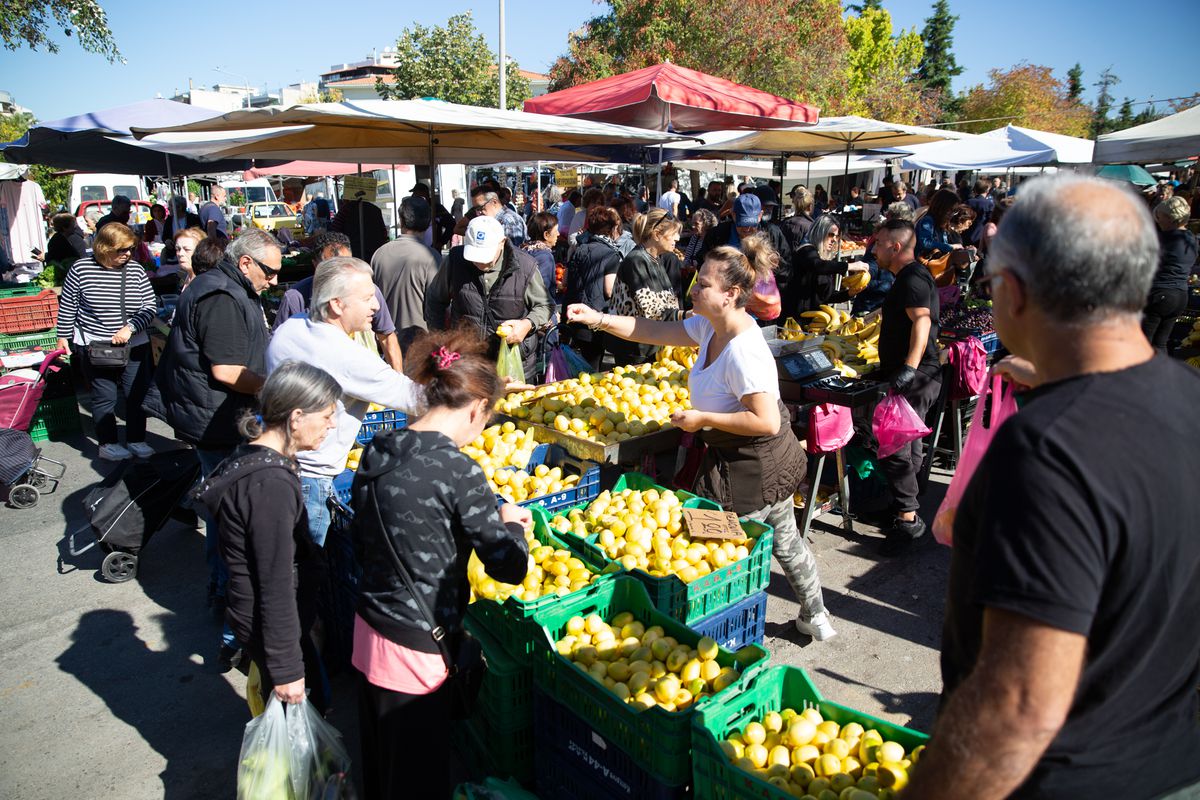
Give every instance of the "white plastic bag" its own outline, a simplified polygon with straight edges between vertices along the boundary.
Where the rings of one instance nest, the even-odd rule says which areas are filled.
[[[285,707],[273,694],[265,711],[246,725],[238,767],[237,800],[321,800],[353,797],[352,784],[348,776],[350,760],[337,730],[323,720],[307,701]]]

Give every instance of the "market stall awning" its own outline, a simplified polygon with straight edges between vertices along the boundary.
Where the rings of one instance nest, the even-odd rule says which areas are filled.
[[[970,135],[945,130],[889,123],[856,116],[826,117],[814,126],[771,129],[748,132],[743,136],[695,148],[694,152],[720,153],[732,156],[742,154],[766,156],[855,153],[883,148],[891,148],[949,139],[955,139]]]
[[[1158,181],[1146,170],[1142,167],[1137,165],[1107,165],[1100,168],[1096,173],[1098,177],[1115,181],[1131,183],[1138,186],[1156,186]]]
[[[1200,105],[1179,113],[1121,131],[1100,136],[1097,141],[1094,154],[1094,163],[1103,164],[1133,163],[1142,164],[1189,159],[1200,154]]]
[[[1010,125],[979,135],[953,141],[939,142],[904,148],[909,154],[900,162],[903,169],[928,169],[944,171],[998,169],[1013,167],[1091,163],[1094,143],[1090,140]]]
[[[737,128],[754,129],[812,124],[818,121],[818,108],[667,62],[526,100],[523,108],[530,112],[594,120],[657,130],[704,131]]]
[[[0,144],[0,148],[9,160],[87,172],[107,172],[144,175],[189,174],[242,170],[254,165],[245,157],[214,163],[202,163],[186,156],[156,152],[140,146],[129,137],[133,126],[180,125],[206,120],[219,112],[169,100],[153,99],[136,103],[40,123],[15,142]]]
[[[408,172],[411,168],[409,164],[349,163],[311,161],[291,161],[272,167],[254,168],[243,171],[243,180],[270,177],[319,177],[351,175],[363,172],[368,173],[378,170],[390,170],[394,169],[398,172]]]
[[[180,148],[201,158],[257,157],[271,159],[422,164],[439,163],[484,164],[530,159],[579,160],[578,154],[560,148],[571,145],[608,144],[662,144],[687,139],[680,135],[567,118],[447,103],[429,99],[401,101],[369,101],[311,104],[230,112],[198,123],[154,128],[135,128],[134,133],[139,138],[162,133],[215,134],[209,142],[193,140]],[[220,134],[244,137],[244,142],[221,141]],[[172,146],[164,142],[153,145],[160,150]]]
[[[865,156],[851,156],[849,165],[841,154],[789,162],[786,177],[788,181],[797,180],[804,182],[849,174],[863,173],[887,168],[887,161],[879,157]],[[682,169],[767,179],[778,176],[774,162],[762,160],[682,160],[673,162],[674,167]]]

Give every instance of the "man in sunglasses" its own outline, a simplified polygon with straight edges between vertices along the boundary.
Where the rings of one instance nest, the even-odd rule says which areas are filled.
[[[182,295],[156,375],[168,422],[175,430],[177,437],[194,446],[206,476],[242,441],[236,426],[243,411],[254,408],[256,394],[265,381],[268,334],[260,294],[277,283],[282,257],[279,241],[265,231],[250,229],[231,242],[223,259],[216,266],[195,278]],[[216,552],[216,523],[209,520],[207,553],[210,566],[210,595],[216,612],[223,612],[226,574]],[[219,658],[223,668],[231,666],[239,649],[227,625]]]
[[[1025,182],[991,245],[988,268],[996,332],[1016,359],[996,368],[1030,387],[1018,413],[998,427],[953,516],[953,541],[941,651],[943,693],[931,743],[916,765],[904,798],[1082,798],[1110,795],[1171,800],[1200,797],[1200,729],[1196,688],[1200,683],[1200,592],[1200,538],[1195,527],[1200,508],[1194,455],[1200,450],[1200,372],[1155,351],[1140,329],[1141,312],[1158,265],[1159,244],[1150,215],[1142,201],[1118,183],[1068,174]]]

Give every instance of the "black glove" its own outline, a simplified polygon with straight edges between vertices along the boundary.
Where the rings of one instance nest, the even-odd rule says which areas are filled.
[[[913,383],[918,373],[916,369],[905,364],[896,374],[891,381],[891,388],[897,393],[904,393]]]

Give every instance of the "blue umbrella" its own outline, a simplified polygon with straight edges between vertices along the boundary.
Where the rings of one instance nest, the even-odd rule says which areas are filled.
[[[1137,165],[1106,165],[1098,170],[1097,176],[1106,179],[1127,182],[1141,186],[1151,186],[1156,185],[1158,181],[1142,167]]]
[[[243,158],[212,162],[203,162],[182,156],[165,154],[121,141],[131,135],[130,127],[161,127],[186,124],[218,116],[219,112],[165,99],[154,99],[37,124],[18,141],[0,144],[0,149],[9,161],[82,171],[148,175],[206,174],[246,170],[254,165],[253,160]]]

